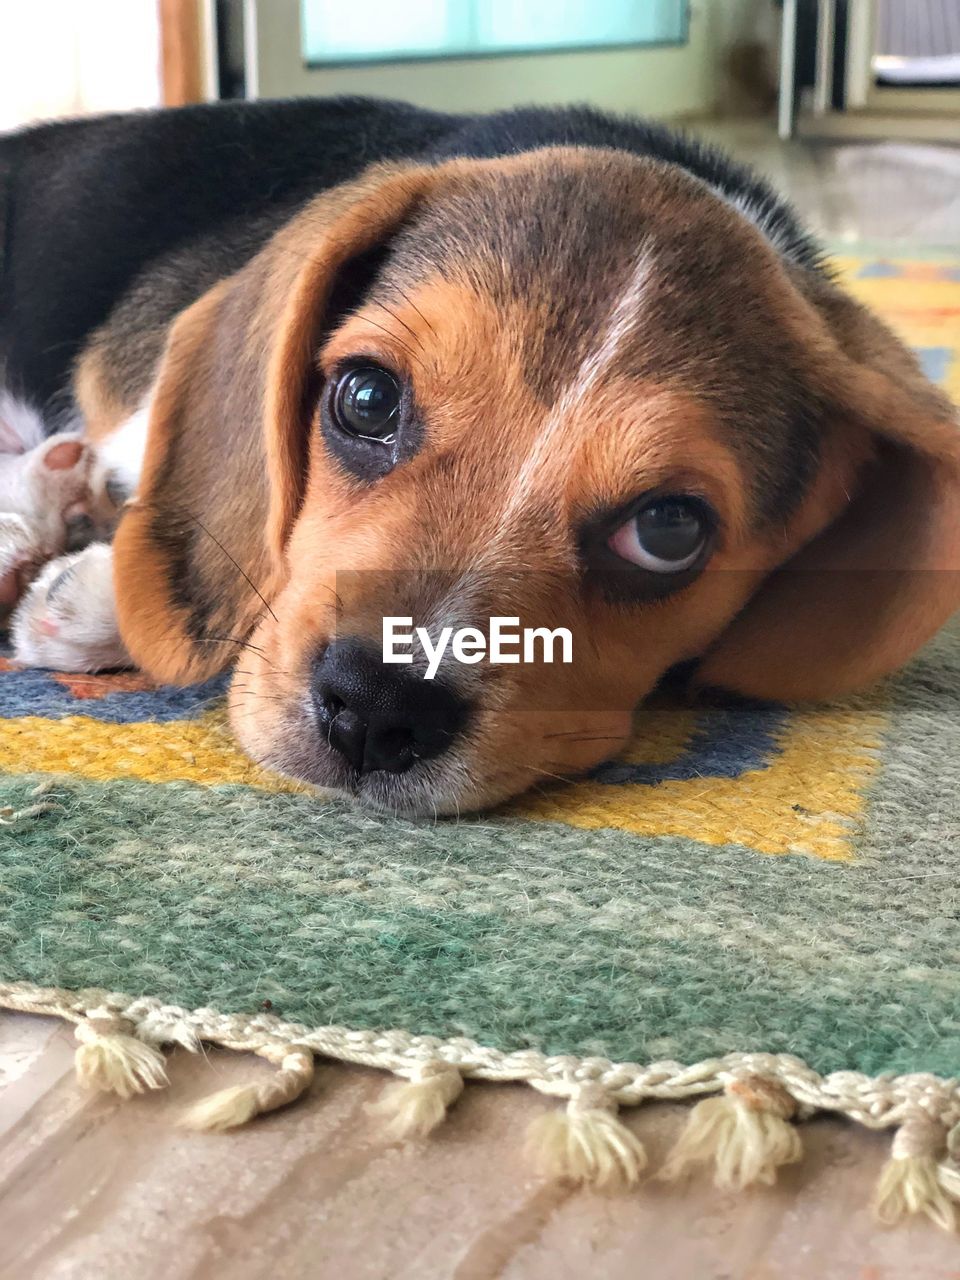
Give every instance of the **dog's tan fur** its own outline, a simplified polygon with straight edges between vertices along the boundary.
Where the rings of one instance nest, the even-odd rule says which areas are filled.
[[[121,523],[114,556],[121,633],[135,661],[163,681],[199,680],[244,655],[230,710],[240,742],[258,759],[317,782],[303,706],[312,658],[346,615],[377,644],[383,614],[435,617],[465,625],[494,613],[573,631],[578,648],[574,665],[471,669],[466,675],[477,710],[465,740],[434,766],[414,798],[447,809],[487,805],[541,779],[578,771],[613,753],[629,732],[633,709],[670,666],[699,658],[698,682],[766,698],[831,697],[868,682],[903,662],[960,602],[960,442],[952,410],[886,328],[827,282],[789,268],[752,224],[700,184],[671,178],[627,154],[556,148],[505,160],[380,167],[310,204],[239,274],[216,285],[175,321],[156,375],[147,457],[137,501]],[[633,246],[607,245],[611,267],[569,284],[598,319],[563,361],[542,337],[550,326],[551,293],[520,297],[487,285],[501,265],[484,261],[485,229],[472,224],[439,258],[429,259],[430,220],[455,239],[452,209],[479,208],[492,190],[544,200],[557,173],[577,175],[609,194],[611,205],[632,201],[652,248],[629,297],[620,265]],[[708,571],[671,598],[630,608],[608,601],[581,576],[575,530],[593,513],[660,486],[709,498],[722,522]],[[346,355],[375,358],[411,379],[427,433],[417,454],[374,484],[364,484],[329,458],[317,420],[318,387]],[[780,466],[760,421],[732,436],[718,363],[743,361],[755,370],[786,371],[818,410],[818,458],[796,501],[779,519],[762,512],[762,495]],[[324,309],[344,262],[399,235],[413,239],[425,225],[423,262],[399,249],[388,318],[376,294],[327,334]],[[77,390],[92,436],[108,432],[138,404],[117,389],[138,380],[105,376],[112,341],[108,323],[79,367]],[[703,244],[707,267],[680,270],[680,234]],[[222,546],[257,585],[269,608],[225,562]],[[665,329],[671,306],[688,327]],[[371,789],[374,803],[407,805]],[[711,351],[700,349],[702,333],[716,336]]]

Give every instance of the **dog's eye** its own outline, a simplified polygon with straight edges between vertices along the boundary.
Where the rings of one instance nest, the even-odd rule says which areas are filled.
[[[637,512],[611,535],[607,544],[612,551],[623,559],[645,570],[660,574],[675,574],[691,568],[701,556],[711,531],[704,511],[698,500],[681,496],[656,497]]]
[[[392,443],[395,438],[401,403],[401,388],[393,374],[380,366],[366,365],[343,372],[336,386],[332,401],[333,416],[338,427],[350,435],[384,444]]]

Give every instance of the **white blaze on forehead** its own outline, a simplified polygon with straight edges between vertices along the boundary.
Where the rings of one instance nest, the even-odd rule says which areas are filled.
[[[560,402],[570,398],[575,405],[588,395],[616,361],[625,343],[634,333],[645,292],[651,278],[652,254],[644,250],[637,260],[627,284],[615,301],[603,323],[597,343],[580,364],[574,378],[561,395]],[[551,416],[551,420],[563,413],[559,402]]]
[[[557,438],[569,421],[570,414],[580,407],[604,379],[617,361],[625,345],[635,333],[646,290],[651,278],[653,255],[645,249],[639,255],[624,287],[614,301],[599,329],[597,338],[562,391],[545,421],[533,445],[523,460],[512,485],[499,522],[501,530],[507,532],[510,519],[522,505],[529,493],[536,473],[550,457]]]

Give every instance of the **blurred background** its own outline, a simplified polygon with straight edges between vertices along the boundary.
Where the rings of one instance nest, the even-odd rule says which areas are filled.
[[[923,234],[946,242],[960,237],[960,0],[0,0],[0,130],[56,116],[231,98],[357,93],[404,99],[444,110],[492,110],[520,103],[580,102],[682,122],[753,161],[793,196],[817,228],[835,236]]]
[[[612,109],[676,118],[770,116],[779,97],[781,133],[792,132],[795,122],[808,132],[960,138],[960,0],[28,0],[0,0],[0,128],[48,116],[218,98],[345,93],[393,96],[448,110],[490,110],[521,102],[589,101]]]

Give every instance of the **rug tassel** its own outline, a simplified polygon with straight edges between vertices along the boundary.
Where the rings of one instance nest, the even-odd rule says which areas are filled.
[[[943,1191],[953,1200],[960,1203],[960,1169],[954,1160],[951,1158],[937,1166],[937,1176],[938,1182]]]
[[[270,1112],[293,1103],[309,1088],[314,1076],[314,1056],[312,1050],[300,1045],[269,1046],[256,1050],[258,1054],[277,1066],[277,1071],[260,1083],[224,1089],[197,1103],[182,1117],[181,1124],[185,1127],[201,1131],[224,1131],[244,1125],[258,1115]]]
[[[694,1107],[683,1131],[658,1176],[661,1180],[673,1181],[685,1176],[696,1166],[714,1164],[714,1184],[722,1190],[740,1190],[758,1183],[773,1185],[780,1166],[798,1161],[802,1155],[802,1142],[796,1126],[791,1121],[798,1110],[793,1098],[776,1081],[752,1073],[729,1081],[722,1096],[706,1098]]]
[[[411,1068],[409,1077],[387,1085],[379,1099],[367,1107],[370,1113],[384,1117],[387,1121],[387,1132],[395,1139],[425,1137],[443,1122],[451,1105],[458,1099],[464,1088],[463,1075],[456,1068],[442,1061],[424,1061]]]
[[[873,1204],[875,1217],[884,1225],[894,1225],[907,1215],[924,1214],[944,1230],[952,1232],[957,1228],[956,1202],[960,1197],[960,1174],[950,1161],[941,1163],[947,1143],[945,1127],[919,1109],[914,1115],[908,1116],[895,1135],[890,1157],[884,1166],[878,1182]]]
[[[157,1048],[136,1037],[133,1023],[104,1009],[92,1010],[76,1027],[75,1034],[79,1044],[74,1057],[77,1078],[84,1087],[103,1092],[112,1092],[125,1099],[150,1089],[158,1089],[168,1084],[164,1058]]]
[[[528,1155],[540,1173],[549,1177],[604,1188],[636,1184],[648,1161],[642,1142],[617,1118],[617,1101],[598,1083],[588,1083],[580,1086],[563,1111],[552,1111],[538,1117],[530,1124],[527,1134]]]

